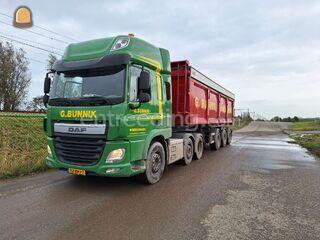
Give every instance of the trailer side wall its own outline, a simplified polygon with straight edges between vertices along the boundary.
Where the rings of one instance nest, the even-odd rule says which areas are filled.
[[[191,67],[188,61],[171,62],[172,77],[173,114],[174,122],[175,125],[233,125],[234,109],[234,95],[230,92],[215,82]]]

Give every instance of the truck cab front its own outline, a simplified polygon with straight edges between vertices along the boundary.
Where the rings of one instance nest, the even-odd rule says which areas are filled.
[[[44,100],[47,105],[47,116],[44,123],[48,145],[48,155],[45,162],[49,167],[68,171],[77,175],[129,176],[141,173],[145,170],[145,160],[148,147],[153,138],[160,137],[166,139],[171,137],[171,104],[166,89],[170,89],[170,61],[168,52],[132,36],[120,36],[116,37],[100,39],[69,45],[62,59],[55,63],[53,68],[47,75],[44,88],[45,94]]]

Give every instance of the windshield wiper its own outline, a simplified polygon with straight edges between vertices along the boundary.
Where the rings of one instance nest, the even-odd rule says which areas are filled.
[[[61,105],[59,106],[92,106],[103,105],[105,104],[110,105],[114,104],[114,101],[115,100],[106,98],[107,97],[96,95],[98,96],[93,96],[74,98],[54,98],[49,100],[49,105],[57,106]]]
[[[67,105],[71,106],[74,105],[72,101],[70,99],[64,98],[54,98],[49,100],[49,105],[60,105],[69,106]]]
[[[108,104],[112,104],[112,101],[109,99],[105,97],[101,96],[100,96],[96,95],[98,96],[95,96],[83,97],[78,100],[87,101],[88,101],[90,105],[95,105]]]

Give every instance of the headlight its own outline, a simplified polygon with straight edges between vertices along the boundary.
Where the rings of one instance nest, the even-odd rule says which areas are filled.
[[[118,149],[111,151],[113,152],[110,152],[106,160],[107,164],[108,163],[120,162],[123,158],[125,154],[125,149],[121,148],[122,149]]]
[[[119,50],[124,48],[128,46],[130,41],[130,38],[128,37],[121,37],[117,39],[113,45],[111,49],[111,51]]]
[[[50,147],[51,146],[47,145],[47,151],[49,156],[52,156],[52,152]]]

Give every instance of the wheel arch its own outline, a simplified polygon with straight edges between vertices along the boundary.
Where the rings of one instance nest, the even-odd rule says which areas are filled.
[[[147,159],[147,156],[150,145],[154,142],[160,142],[164,148],[166,160],[166,164],[168,161],[168,146],[165,136],[160,133],[153,133],[155,134],[151,134],[147,137],[146,142],[143,153],[144,159]]]

